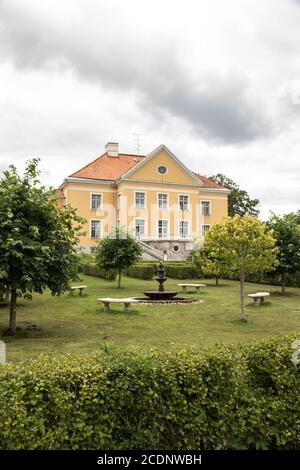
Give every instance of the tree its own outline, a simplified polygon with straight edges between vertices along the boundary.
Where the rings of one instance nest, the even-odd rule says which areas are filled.
[[[195,265],[204,276],[215,276],[216,286],[220,285],[219,284],[219,279],[229,273],[227,260],[221,259],[217,259],[211,256],[209,252],[203,248],[194,252],[193,257],[193,261]]]
[[[209,232],[206,235],[204,241],[204,249],[209,255],[216,265],[227,265],[227,269],[235,273],[239,273],[240,283],[240,295],[241,317],[241,321],[247,321],[247,313],[245,307],[245,290],[244,286],[246,273],[257,273],[265,271],[271,271],[278,263],[276,256],[278,250],[275,246],[276,241],[273,237],[272,231],[267,229],[266,225],[254,217],[247,215],[243,217],[237,215],[233,217],[227,217],[222,223],[213,225]]]
[[[276,244],[279,250],[278,257],[279,263],[275,272],[280,275],[281,279],[282,295],[285,295],[285,283],[287,274],[294,274],[300,271],[300,227],[297,213],[291,213],[281,217],[273,213],[272,214],[270,219],[267,223],[268,227],[274,231],[274,235],[276,239]]]
[[[222,174],[218,174],[208,178],[223,186],[230,190],[230,194],[228,196],[228,216],[241,215],[239,216],[250,215],[256,217],[259,215],[259,211],[257,207],[260,203],[258,199],[251,199],[247,191],[243,190],[232,180],[228,178]]]
[[[117,227],[110,235],[109,235],[99,242],[96,253],[96,263],[98,266],[108,270],[114,270],[118,272],[118,288],[121,288],[121,281],[122,271],[126,268],[128,268],[140,259],[143,250],[137,240],[128,233],[126,233],[121,228]]]
[[[6,292],[6,298],[9,302],[9,327],[5,334],[16,335],[16,311],[17,297],[31,298],[33,292],[42,293],[45,288],[49,288],[53,295],[58,295],[68,289],[69,278],[74,269],[74,265],[77,261],[76,248],[78,241],[78,233],[81,229],[82,218],[77,217],[75,211],[66,205],[62,211],[57,208],[57,197],[55,191],[41,186],[38,180],[38,165],[39,159],[33,158],[27,165],[24,175],[20,177],[14,166],[10,166],[8,170],[4,172],[0,184],[0,290]]]

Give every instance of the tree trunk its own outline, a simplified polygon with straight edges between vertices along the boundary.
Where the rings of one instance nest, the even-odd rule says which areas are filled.
[[[247,313],[245,307],[245,299],[244,286],[245,278],[244,265],[242,264],[240,268],[240,296],[241,316],[241,320],[242,322],[246,322],[248,321],[247,317]]]
[[[10,291],[10,312],[9,323],[9,327],[5,334],[11,336],[17,335],[16,334],[16,309],[17,297],[16,288],[12,287]]]
[[[4,302],[7,306],[9,304],[10,296],[10,288],[8,285],[5,290],[5,295]]]
[[[282,287],[281,294],[284,295],[285,295],[286,291],[285,280],[285,276],[286,275],[282,274],[281,281],[281,289]]]
[[[122,270],[123,269],[119,268],[118,273],[118,288],[121,288],[121,280]]]
[[[219,284],[219,278],[220,277],[216,276],[216,286],[220,285]]]

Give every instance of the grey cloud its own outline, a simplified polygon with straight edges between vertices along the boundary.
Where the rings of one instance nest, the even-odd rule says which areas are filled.
[[[101,24],[101,28],[96,30],[83,23],[63,28],[50,20],[32,15],[30,9],[15,8],[13,3],[5,2],[0,5],[0,56],[13,58],[15,66],[22,69],[32,69],[49,68],[56,70],[64,68],[73,70],[82,79],[124,92],[134,92],[139,106],[149,113],[153,113],[162,120],[167,117],[166,113],[179,117],[188,123],[195,134],[218,143],[235,144],[243,144],[272,134],[272,124],[265,110],[255,95],[250,97],[250,85],[245,78],[229,74],[225,76],[216,71],[195,77],[185,65],[180,53],[176,49],[177,43],[165,38],[160,44],[159,39],[142,38],[127,29],[115,32],[109,25]]]

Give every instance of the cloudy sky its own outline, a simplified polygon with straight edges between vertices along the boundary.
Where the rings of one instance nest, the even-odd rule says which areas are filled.
[[[101,154],[107,141],[119,141],[121,152],[135,152],[134,133],[141,133],[142,154],[148,153],[163,142],[190,168],[206,176],[222,172],[261,201],[261,218],[267,218],[270,209],[280,214],[300,210],[300,1],[294,0],[69,0],[0,0],[0,171],[12,163],[22,169],[26,160],[34,155],[41,158],[42,180],[57,187],[64,178]]]

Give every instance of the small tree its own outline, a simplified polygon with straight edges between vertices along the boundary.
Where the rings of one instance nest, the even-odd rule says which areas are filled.
[[[276,259],[277,249],[275,245],[276,242],[271,231],[267,229],[266,225],[254,217],[250,216],[241,217],[237,215],[233,217],[227,217],[222,223],[213,225],[210,231],[206,234],[204,242],[204,248],[216,265],[227,265],[228,269],[233,272],[239,273],[240,281],[240,295],[241,317],[241,321],[247,321],[247,315],[245,307],[245,291],[244,286],[246,273],[257,273],[272,270],[278,263]]]
[[[276,238],[276,244],[278,248],[278,259],[279,263],[277,267],[276,272],[281,278],[282,295],[285,295],[285,287],[286,275],[295,273],[300,271],[300,228],[298,214],[292,213],[285,215],[281,217],[273,213],[270,219],[267,223],[268,227],[274,231],[274,235]]]
[[[96,262],[98,266],[108,270],[114,270],[118,272],[118,288],[121,288],[121,283],[122,271],[126,268],[128,268],[140,259],[143,250],[137,240],[128,233],[118,227],[111,234],[99,242],[96,253]]]
[[[244,190],[239,187],[234,181],[222,174],[216,174],[218,175],[211,176],[210,179],[223,186],[230,190],[230,194],[228,196],[228,215],[231,216],[238,215],[243,216],[245,215],[258,216],[259,211],[257,207],[259,204],[259,199],[251,199],[248,193]]]
[[[193,261],[195,265],[204,276],[212,276],[215,278],[216,286],[220,285],[219,284],[219,279],[229,273],[228,264],[226,260],[222,259],[217,259],[211,256],[208,251],[203,248],[193,254]]]
[[[33,292],[42,293],[45,288],[49,288],[53,295],[59,295],[67,289],[70,276],[77,261],[76,248],[78,241],[77,235],[81,228],[82,219],[76,216],[75,211],[66,205],[61,212],[57,206],[57,197],[55,191],[41,186],[38,180],[38,159],[32,159],[27,165],[23,178],[19,176],[15,167],[10,166],[8,171],[4,172],[0,184],[0,285],[9,304],[9,326],[6,333],[10,335],[16,335],[16,311],[17,297],[23,296],[30,298]]]

